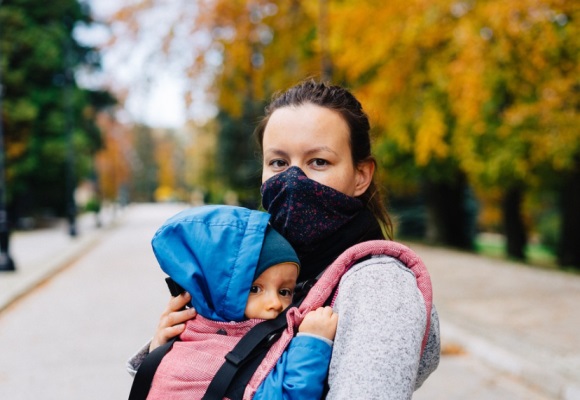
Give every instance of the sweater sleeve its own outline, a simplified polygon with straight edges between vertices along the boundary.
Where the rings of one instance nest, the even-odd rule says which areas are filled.
[[[132,377],[134,377],[137,371],[149,353],[150,341],[149,341],[136,353],[127,361],[126,366],[127,370]]]
[[[417,286],[414,274],[396,259],[386,256],[379,256],[363,262],[352,267],[342,278],[334,310],[340,315],[329,372],[329,381],[330,389],[327,399],[376,399],[411,399],[416,384],[420,361],[421,346],[426,324],[426,313],[424,300]]]
[[[301,335],[292,339],[288,348],[280,358],[274,368],[262,383],[255,394],[254,399],[281,400],[321,399],[327,374],[332,348],[327,342],[311,335]]]
[[[428,339],[421,358],[415,388],[415,390],[419,388],[435,369],[438,367],[440,359],[440,341],[439,320],[435,305],[432,305],[431,316],[431,321]]]

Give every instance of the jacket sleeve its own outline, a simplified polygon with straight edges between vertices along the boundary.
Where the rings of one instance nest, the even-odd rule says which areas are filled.
[[[332,348],[328,343],[315,337],[306,335],[293,338],[287,350],[280,358],[272,371],[265,379],[256,392],[254,399],[281,400],[321,399],[327,374]]]
[[[146,357],[149,353],[150,341],[149,341],[136,353],[127,361],[126,366],[127,370],[132,377],[134,377],[137,371]]]
[[[396,259],[386,256],[379,256],[363,262],[352,267],[342,278],[334,310],[340,315],[329,372],[329,387],[328,399],[341,399],[352,398],[411,399],[417,384],[421,355],[421,347],[426,325],[426,313],[424,300],[417,286],[414,274]]]

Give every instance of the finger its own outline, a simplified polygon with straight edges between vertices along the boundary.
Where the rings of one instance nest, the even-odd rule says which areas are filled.
[[[330,316],[333,312],[332,308],[328,306],[324,306],[326,307],[322,307],[317,310],[322,315],[326,317]]]
[[[185,324],[181,324],[175,325],[171,327],[167,328],[163,331],[166,341],[166,342],[170,339],[176,336],[182,334],[185,329]]]
[[[173,312],[167,315],[165,324],[163,325],[166,327],[170,327],[179,324],[183,323],[193,318],[197,315],[195,308],[191,308],[180,311]]]
[[[156,348],[168,342],[172,338],[181,334],[185,329],[185,324],[180,324],[165,328],[158,331],[156,337],[153,338],[150,344],[149,351],[150,353]]]
[[[191,296],[189,293],[185,292],[178,296],[174,297],[170,300],[169,307],[170,311],[177,311],[181,309],[187,305],[191,300]]]

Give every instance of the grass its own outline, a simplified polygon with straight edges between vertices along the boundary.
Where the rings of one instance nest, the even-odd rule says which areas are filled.
[[[492,257],[503,258],[507,258],[505,239],[502,235],[490,234],[479,234],[475,241],[475,249],[478,254]],[[526,264],[554,269],[560,269],[558,268],[556,255],[553,250],[539,243],[531,243],[526,246],[525,252],[527,259]]]

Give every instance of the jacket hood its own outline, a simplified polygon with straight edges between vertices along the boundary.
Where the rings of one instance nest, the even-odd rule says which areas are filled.
[[[168,220],[161,226],[152,239],[153,250],[162,270],[166,273],[192,296],[191,304],[199,314],[206,318],[219,321],[240,321],[244,319],[244,312],[270,215],[266,213],[239,207],[219,205],[190,208],[181,212]]]

